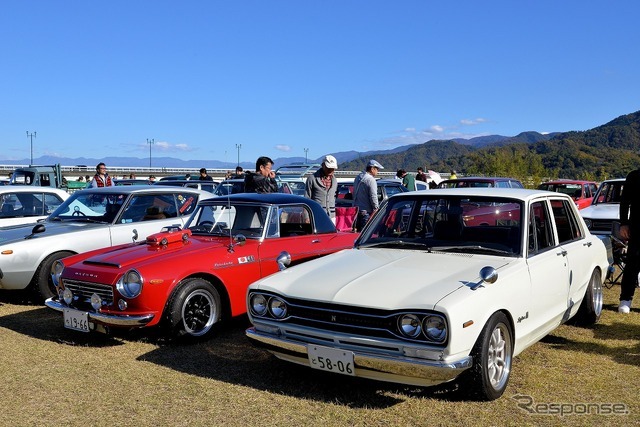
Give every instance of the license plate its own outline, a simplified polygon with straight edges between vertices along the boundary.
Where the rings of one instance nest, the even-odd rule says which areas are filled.
[[[309,363],[311,367],[316,369],[355,376],[354,359],[353,352],[320,346],[310,345],[308,347],[308,353]]]
[[[86,332],[90,332],[89,325],[88,317],[88,313],[81,311],[69,309],[64,309],[63,313],[64,325],[67,328],[79,331]]]

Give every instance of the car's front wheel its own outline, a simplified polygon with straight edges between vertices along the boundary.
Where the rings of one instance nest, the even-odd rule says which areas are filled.
[[[165,321],[170,334],[174,337],[182,337],[199,338],[204,337],[211,333],[214,326],[221,318],[221,301],[219,293],[210,282],[199,278],[187,280],[180,284],[173,293],[167,305]]]
[[[473,365],[470,369],[469,376],[471,383],[471,394],[475,397],[482,400],[493,400],[499,398],[504,392],[507,386],[511,370],[513,349],[514,345],[512,332],[509,321],[504,313],[498,311],[488,321],[481,333],[472,351]]]
[[[600,272],[598,270],[594,270],[589,281],[586,292],[581,304],[574,318],[575,324],[583,326],[588,326],[592,325],[598,321],[602,312],[603,302],[603,286]]]

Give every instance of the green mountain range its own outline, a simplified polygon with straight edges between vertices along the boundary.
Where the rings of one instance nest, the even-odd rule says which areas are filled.
[[[393,171],[401,168],[414,172],[419,166],[441,172],[455,170],[464,175],[507,176],[517,178],[532,186],[548,178],[583,179],[599,181],[610,178],[625,177],[628,172],[640,166],[640,111],[615,118],[602,126],[585,131],[575,131],[542,135],[537,132],[524,132],[512,138],[503,137],[485,140],[478,139],[481,143],[471,144],[463,140],[434,140],[411,146],[404,151],[378,155],[374,158],[385,166],[385,171]],[[369,158],[362,157],[339,165],[342,170],[363,170]]]

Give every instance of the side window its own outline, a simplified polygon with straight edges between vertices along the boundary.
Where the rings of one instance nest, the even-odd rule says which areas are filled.
[[[496,182],[496,187],[499,188],[506,188],[510,187],[509,182],[505,181],[500,181]]]
[[[44,197],[45,210],[44,215],[48,215],[52,213],[63,202],[58,196],[51,194],[46,194]]]
[[[120,222],[125,223],[129,223],[157,219],[162,215],[162,206],[155,203],[157,196],[153,195],[137,195],[139,196],[134,196],[123,212]]]
[[[594,184],[590,184],[590,191],[592,196],[594,196],[597,190],[597,186]]]
[[[582,232],[574,215],[572,208],[567,201],[559,200],[554,200],[550,203],[552,204],[553,215],[558,235],[559,242],[560,244],[575,240],[582,237]]]
[[[283,237],[312,234],[311,215],[304,205],[295,205],[293,206],[281,206],[279,223],[280,227],[280,236]]]
[[[554,245],[552,232],[551,219],[545,202],[541,201],[539,202],[535,202],[531,205],[528,228],[529,232],[528,243],[529,256],[545,250],[553,246]]]

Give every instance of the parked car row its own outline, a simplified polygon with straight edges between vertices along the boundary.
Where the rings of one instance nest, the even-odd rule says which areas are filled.
[[[220,184],[220,197],[196,188],[166,185],[113,187],[78,191],[61,203],[46,220],[35,224],[3,228],[0,244],[0,289],[35,289],[49,308],[61,313],[61,325],[81,333],[110,332],[115,329],[160,327],[167,335],[194,340],[210,337],[222,321],[247,313],[252,326],[245,332],[252,342],[284,360],[332,373],[427,387],[455,380],[480,400],[500,398],[508,385],[513,358],[566,321],[588,326],[598,321],[602,310],[602,284],[612,268],[611,242],[591,233],[576,204],[577,193],[521,189],[516,181],[481,181],[461,180],[458,184],[427,191],[408,192],[398,180],[378,180],[380,207],[360,234],[338,231],[318,203],[293,194],[234,194],[234,179]]]

